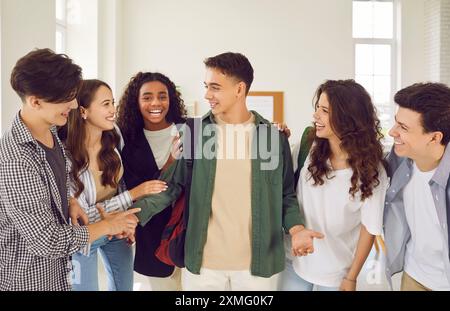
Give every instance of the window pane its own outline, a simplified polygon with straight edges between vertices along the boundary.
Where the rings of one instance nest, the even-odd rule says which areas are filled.
[[[371,38],[373,34],[373,7],[371,1],[353,1],[353,37],[358,38]]]
[[[353,1],[353,38],[376,38],[393,39],[393,1]]]
[[[374,54],[373,45],[363,44],[356,44],[355,49],[355,71],[356,75],[374,75]]]
[[[373,93],[374,77],[371,75],[356,75],[355,80],[358,83],[362,85],[371,96],[373,99]]]
[[[383,105],[378,104],[376,107],[377,111],[377,115],[380,121],[382,129],[382,132],[385,137],[384,138],[385,142],[390,143],[392,143],[392,138],[388,134],[389,129],[391,128],[393,124],[393,120],[392,116],[394,115],[393,106],[391,105]]]
[[[373,96],[373,101],[376,103],[389,103],[390,99],[391,89],[391,76],[374,76],[373,83],[373,87],[374,91]]]
[[[389,45],[373,45],[373,56],[374,74],[377,75],[391,75],[391,46]]]
[[[65,21],[66,17],[66,0],[56,0],[56,19],[58,20]]]
[[[379,120],[383,123],[388,123],[390,122],[392,109],[390,105],[381,104],[377,104],[376,107]]]
[[[380,38],[393,39],[393,2],[373,2],[374,10],[374,38]]]

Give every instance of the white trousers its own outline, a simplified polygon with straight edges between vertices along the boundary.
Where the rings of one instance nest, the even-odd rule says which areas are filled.
[[[157,277],[147,277],[148,282],[149,281],[151,288],[152,291],[180,291],[181,289],[181,269],[177,267],[176,266],[173,273],[171,276],[163,278]]]
[[[199,275],[193,274],[184,268],[182,271],[182,289],[185,291],[262,291],[272,291],[277,290],[278,274],[275,275],[269,278],[265,278],[251,275],[250,271],[227,271],[206,269],[202,268]]]

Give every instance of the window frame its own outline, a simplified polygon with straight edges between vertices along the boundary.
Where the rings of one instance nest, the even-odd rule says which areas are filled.
[[[353,51],[354,55],[354,66],[353,70],[355,79],[356,79],[356,46],[360,44],[373,45],[389,45],[391,48],[391,67],[390,100],[386,104],[394,106],[393,98],[397,90],[398,85],[400,85],[398,70],[399,66],[398,67],[400,55],[398,53],[398,44],[397,40],[399,28],[398,4],[398,0],[352,0],[352,20],[353,18],[353,2],[392,2],[393,6],[393,31],[392,38],[361,38],[353,37],[353,29],[354,25],[352,24]],[[395,110],[393,106],[390,116],[389,121],[386,121],[389,127],[393,125],[395,120]],[[377,109],[382,103],[373,102]],[[391,139],[385,134],[385,138],[389,144]],[[382,128],[385,130],[389,130],[389,128]]]
[[[67,39],[66,40],[67,34],[67,4],[68,0],[62,0],[63,2],[64,14],[63,19],[61,19],[57,18],[55,13],[56,26],[55,37],[56,38],[57,33],[61,33],[62,35],[62,51],[57,51],[61,53],[66,53],[67,47],[66,45]],[[56,39],[55,40],[55,50],[57,49],[56,44]],[[55,7],[56,9],[56,4],[58,0],[55,0]]]

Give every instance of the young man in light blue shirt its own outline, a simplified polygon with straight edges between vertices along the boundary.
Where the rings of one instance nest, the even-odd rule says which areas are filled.
[[[450,88],[440,83],[415,84],[400,91],[395,96],[395,101],[399,106],[394,127],[388,132],[394,139],[394,147],[388,157],[390,181],[390,187],[387,191],[384,216],[384,229],[387,254],[386,273],[389,283],[393,274],[403,271],[401,291],[434,290],[450,290],[449,230],[450,214],[450,149],[448,145],[450,138]]]

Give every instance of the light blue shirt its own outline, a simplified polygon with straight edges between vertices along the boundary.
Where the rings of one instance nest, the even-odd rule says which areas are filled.
[[[403,189],[410,181],[413,171],[413,162],[411,159],[398,157],[392,149],[387,158],[389,168],[390,186],[386,195],[384,215],[384,231],[387,256],[386,261],[386,276],[392,288],[392,283],[391,278],[393,274],[403,271],[406,247],[407,243],[411,237],[411,233],[406,218],[403,195]],[[450,149],[448,144],[444,154],[434,174],[429,183],[439,221],[441,232],[445,242],[442,260],[443,260],[447,278],[450,282],[449,236],[450,210]]]

